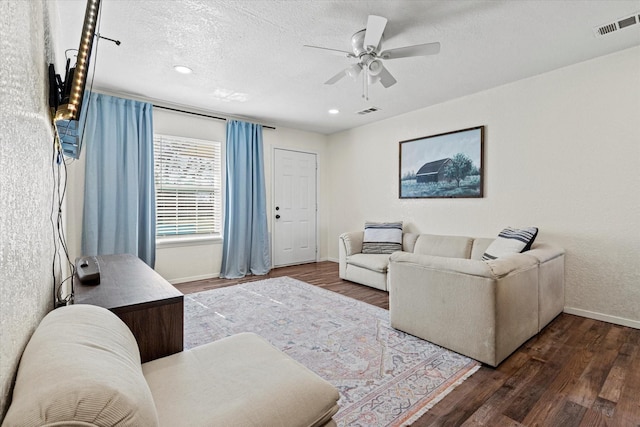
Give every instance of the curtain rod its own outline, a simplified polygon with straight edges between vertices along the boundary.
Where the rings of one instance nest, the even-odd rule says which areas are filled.
[[[209,115],[205,114],[192,112],[173,108],[162,106],[157,105],[153,104],[153,107],[182,113],[194,115],[209,118],[226,121],[227,120],[226,118]],[[275,130],[277,128],[270,126],[262,125],[263,129],[264,128]]]

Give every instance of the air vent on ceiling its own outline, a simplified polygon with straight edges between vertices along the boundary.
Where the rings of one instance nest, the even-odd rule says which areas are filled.
[[[593,30],[596,37],[602,37],[611,33],[640,23],[640,12],[635,13],[635,14],[615,20],[616,21],[602,25],[594,27]]]
[[[358,113],[356,114],[363,115],[375,112],[380,110],[380,108],[376,107],[370,107],[370,108],[360,111],[356,112]]]

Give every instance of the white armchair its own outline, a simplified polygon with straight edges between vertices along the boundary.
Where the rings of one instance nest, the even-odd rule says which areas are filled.
[[[372,287],[383,290],[388,290],[387,283],[387,273],[390,254],[362,254],[364,231],[356,231],[342,234],[339,238],[339,274],[340,278]],[[403,233],[403,238],[402,249],[406,252],[413,252],[416,240],[419,235],[410,233]]]

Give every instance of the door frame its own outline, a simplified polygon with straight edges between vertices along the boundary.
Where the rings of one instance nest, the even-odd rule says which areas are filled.
[[[274,145],[271,149],[271,193],[269,211],[270,212],[269,221],[271,225],[270,239],[271,253],[271,268],[274,268],[275,238],[275,232],[274,207],[276,202],[275,198],[276,194],[276,150],[288,151],[315,155],[316,159],[315,186],[315,201],[316,205],[315,220],[316,224],[315,229],[315,262],[319,262],[320,256],[320,244],[319,240],[320,220],[319,174],[320,166],[320,156],[317,151],[283,146]]]

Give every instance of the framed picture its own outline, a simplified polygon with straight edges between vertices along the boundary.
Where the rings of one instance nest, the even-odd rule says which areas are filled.
[[[399,198],[483,198],[483,152],[484,126],[466,129],[399,142]]]

